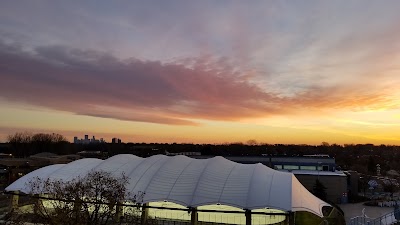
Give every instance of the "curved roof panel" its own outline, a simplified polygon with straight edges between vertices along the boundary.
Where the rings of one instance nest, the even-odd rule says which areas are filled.
[[[261,164],[239,164],[218,156],[213,158],[205,159],[195,159],[184,156],[169,157],[164,155],[158,155],[147,158],[142,158],[127,154],[113,156],[107,160],[93,159],[82,159],[66,164],[52,165],[34,171],[22,177],[7,187],[5,191],[19,191],[27,193],[26,183],[34,177],[69,180],[79,176],[83,176],[92,170],[102,170],[117,175],[124,173],[129,179],[127,190],[134,194],[140,192],[145,193],[143,202],[167,201],[174,202],[189,207],[194,207],[219,203],[245,209],[275,208],[287,211],[308,211],[322,217],[322,206],[330,206],[313,195],[297,180],[293,174],[274,170]]]

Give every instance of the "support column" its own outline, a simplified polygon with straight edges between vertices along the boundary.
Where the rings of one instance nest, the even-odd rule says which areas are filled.
[[[295,225],[295,212],[289,212],[289,216],[288,214],[289,220],[289,225]]]
[[[251,210],[246,210],[245,213],[246,221],[246,225],[251,225],[252,223],[252,217]]]
[[[289,225],[289,215],[287,215],[289,214],[285,215],[285,220],[283,221],[284,225]]]
[[[19,197],[19,191],[15,191],[14,193],[13,191],[11,202],[11,209],[13,210],[18,209]]]
[[[116,216],[115,220],[116,222],[120,222],[120,219],[123,215],[123,205],[122,207],[121,203],[117,203],[116,208],[116,213],[115,217]]]
[[[34,197],[37,198],[36,202],[34,206],[34,212],[35,214],[39,214],[39,212],[41,212],[44,206],[43,203],[42,198],[41,200],[42,195],[38,194],[34,195]]]
[[[191,225],[197,225],[198,223],[198,215],[197,208],[191,208]]]
[[[147,208],[149,205],[149,203],[146,203],[142,205],[141,223],[141,225],[145,225],[146,224],[149,212],[149,208]]]
[[[77,214],[79,214],[81,212],[82,206],[82,200],[78,198],[77,197],[74,201],[74,205],[73,212]],[[51,197],[53,197],[52,195]]]

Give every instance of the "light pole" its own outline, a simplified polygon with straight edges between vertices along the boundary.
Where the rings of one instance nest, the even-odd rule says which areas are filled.
[[[318,162],[318,168],[317,166],[318,173],[317,180],[319,180],[320,166],[322,163],[323,162]]]
[[[377,176],[381,176],[380,170],[381,172],[380,164],[377,164],[376,167],[377,167],[376,172],[377,170]]]

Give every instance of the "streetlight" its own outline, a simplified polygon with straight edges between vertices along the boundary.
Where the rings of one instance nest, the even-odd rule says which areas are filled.
[[[318,168],[317,166],[318,173],[317,180],[319,180],[319,177],[320,165],[323,163],[319,161],[318,164]]]

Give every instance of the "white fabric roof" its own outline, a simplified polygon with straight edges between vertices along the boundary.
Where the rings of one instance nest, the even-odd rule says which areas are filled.
[[[103,160],[90,158],[82,159],[66,164],[51,165],[34,171],[22,177],[7,187],[5,191],[19,191],[29,193],[26,183],[34,177],[69,180],[79,175],[83,176],[92,170],[104,170],[120,176],[122,172],[129,178],[128,190],[132,193],[145,192],[143,203],[168,200],[189,207],[194,207],[219,203],[245,209],[256,209],[268,207],[288,211],[308,211],[322,217],[322,206],[331,206],[311,194],[296,178],[292,173],[277,171],[261,164],[241,164],[230,161],[222,157],[217,157],[206,159],[195,159],[184,156],[177,156],[171,157],[163,155],[158,155],[147,158],[142,158],[128,154],[122,154]]]

